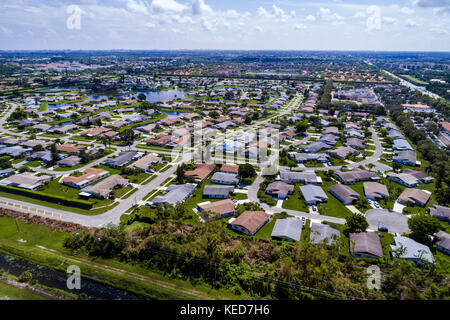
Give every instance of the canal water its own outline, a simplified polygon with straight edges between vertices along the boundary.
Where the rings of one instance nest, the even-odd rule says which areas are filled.
[[[34,279],[38,281],[38,283],[46,286],[63,290],[78,295],[82,293],[86,294],[90,299],[101,300],[145,300],[145,298],[135,295],[126,291],[122,290],[86,279],[81,278],[81,289],[79,290],[75,289],[71,290],[68,289],[66,284],[68,276],[63,272],[34,264],[22,259],[17,258],[0,253],[0,269],[2,269],[8,273],[19,277],[24,271],[28,271],[32,273]]]

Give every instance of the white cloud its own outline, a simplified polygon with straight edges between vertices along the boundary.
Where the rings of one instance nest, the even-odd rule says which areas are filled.
[[[296,14],[294,10],[290,11],[289,15],[281,8],[275,5],[275,4],[272,6],[272,10],[269,11],[262,7],[258,7],[257,12],[259,16],[264,18],[271,19],[275,19],[279,21],[285,22],[288,18],[290,16],[294,18]]]
[[[418,25],[415,21],[411,19],[407,19],[406,24],[407,27],[414,27],[418,26]]]
[[[400,9],[400,13],[401,12],[405,14],[410,15],[414,13],[415,12],[414,10],[407,7],[401,7]]]
[[[305,29],[307,27],[302,23],[298,23],[294,25],[294,28],[297,30]]]
[[[151,7],[154,12],[159,13],[164,13],[171,12],[180,13],[188,8],[184,5],[174,0],[152,0]]]
[[[205,4],[204,0],[194,0],[193,4],[192,5],[192,11],[194,15],[200,15],[209,14],[213,14],[214,11],[213,10],[209,5]]]
[[[306,18],[306,20],[312,22],[316,20],[315,16],[313,15],[308,15]]]
[[[263,30],[263,28],[262,27],[258,25],[258,26],[255,27],[255,30],[259,32],[262,32]]]
[[[396,22],[396,19],[391,17],[383,17],[383,21],[388,24],[392,24]]]
[[[366,16],[366,14],[362,11],[357,11],[359,12],[355,13],[353,17],[356,18],[365,18]]]
[[[332,21],[336,22],[342,20],[344,20],[344,17],[343,17],[337,13],[334,13],[332,14],[330,9],[326,8],[320,8],[318,13],[316,14],[319,16],[323,19],[327,21]]]

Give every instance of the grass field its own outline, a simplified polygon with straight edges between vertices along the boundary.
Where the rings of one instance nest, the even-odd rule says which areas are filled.
[[[215,290],[208,286],[199,284],[195,286],[187,281],[176,279],[168,279],[159,273],[136,265],[130,265],[114,260],[107,260],[99,258],[93,260],[80,254],[75,256],[63,247],[63,241],[68,233],[53,231],[45,226],[40,226],[33,224],[26,224],[17,220],[17,227],[14,219],[7,217],[0,217],[0,251],[29,261],[34,263],[65,272],[68,265],[77,264],[83,271],[83,276],[89,279],[105,283],[120,289],[131,291],[139,295],[154,299],[214,299],[249,299],[247,295],[236,296],[228,292]],[[4,289],[0,288],[0,297]],[[7,293],[12,295],[8,289]]]
[[[0,280],[0,301],[5,300],[50,300],[50,298],[26,288],[20,288],[10,284],[5,283]]]
[[[409,75],[400,75],[404,78],[406,78],[406,79],[411,81],[416,84],[421,85],[426,85],[429,83],[420,80],[416,78]]]

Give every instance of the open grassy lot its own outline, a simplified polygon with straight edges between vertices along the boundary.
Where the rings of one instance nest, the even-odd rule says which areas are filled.
[[[20,288],[10,284],[0,281],[0,301],[3,300],[51,300],[49,297],[45,296],[26,288]]]
[[[294,188],[294,192],[292,195],[288,195],[287,199],[283,201],[282,206],[282,208],[292,210],[307,212],[309,212],[309,210],[306,204],[300,191],[300,186],[304,184],[301,184],[297,183]]]
[[[323,183],[321,187],[325,192],[328,197],[328,201],[319,205],[319,212],[323,215],[336,217],[340,218],[344,218],[351,214],[350,210],[335,197],[329,191],[329,187],[337,183],[333,180],[327,181],[324,174],[321,172],[316,173],[322,177]]]

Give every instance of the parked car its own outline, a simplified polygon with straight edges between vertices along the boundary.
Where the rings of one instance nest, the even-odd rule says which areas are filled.
[[[388,232],[388,228],[386,227],[380,227],[379,226],[378,231],[383,232]]]

